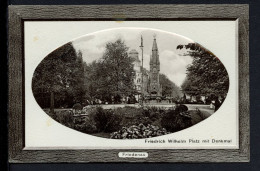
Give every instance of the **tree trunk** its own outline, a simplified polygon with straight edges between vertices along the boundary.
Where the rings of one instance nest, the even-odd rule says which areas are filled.
[[[54,114],[54,93],[55,92],[51,91],[51,95],[50,106],[50,113],[53,114]]]

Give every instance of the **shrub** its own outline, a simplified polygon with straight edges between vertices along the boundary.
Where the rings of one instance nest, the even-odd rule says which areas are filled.
[[[117,108],[113,109],[115,113],[122,115],[123,115],[128,118],[133,118],[141,114],[142,112],[139,108],[128,106],[121,108]]]
[[[106,116],[107,114],[107,122],[105,127],[104,132],[112,132],[117,130],[121,127],[121,123],[122,119],[123,118],[121,114],[116,113],[112,110],[108,110]]]
[[[120,123],[121,125],[122,118],[123,120],[122,114],[118,113],[115,113],[115,111],[110,109],[109,110],[105,110],[101,107],[97,107],[95,112],[94,119],[96,127],[99,132],[110,132],[118,130],[121,126]]]
[[[69,127],[73,127],[73,115],[71,111],[69,110],[61,110],[63,111],[56,112],[56,114],[54,118],[56,120],[60,123],[64,125]]]
[[[164,109],[157,107],[154,106],[150,107],[145,107],[142,109],[142,113],[144,117],[147,117],[153,122],[161,118],[162,116],[165,112],[165,110],[162,110]]]
[[[146,126],[150,124],[152,124],[153,121],[148,117],[142,116],[143,115],[139,115],[133,118],[128,120],[128,123],[123,126],[127,126],[136,125],[142,124]]]
[[[76,122],[74,128],[79,131],[86,133],[96,133],[97,131],[97,129],[95,125],[92,117],[90,116],[84,116],[81,122]]]
[[[188,107],[186,105],[180,104],[179,106],[178,104],[175,110],[179,112],[183,112],[188,111]]]
[[[120,113],[124,116],[121,125],[125,127],[128,127],[132,125],[137,125],[142,124],[146,126],[150,124],[158,126],[161,128],[161,119],[165,112],[165,109],[163,108],[157,107],[151,106],[153,107],[145,107],[141,108],[129,107],[127,105],[127,107],[115,109],[115,112],[119,112]]]
[[[191,126],[192,125],[191,120],[191,118],[186,116],[181,113],[186,112],[187,108],[186,109],[185,105],[180,105],[182,106],[178,107],[174,110],[169,110],[162,118],[161,122],[161,126],[165,128],[169,131],[171,132],[175,132],[186,128]]]
[[[77,104],[74,104],[72,108],[75,110],[82,110],[83,108],[81,104],[79,103],[75,103]]]

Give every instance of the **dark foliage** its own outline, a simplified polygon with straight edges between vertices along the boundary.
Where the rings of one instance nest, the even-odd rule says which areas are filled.
[[[75,103],[77,104],[74,104],[72,108],[76,110],[82,110],[83,108],[81,104],[79,103]]]
[[[217,57],[209,51],[200,45],[196,43],[190,43],[186,45],[178,45],[176,49],[182,49],[184,48],[188,50],[186,55],[191,56],[193,60],[192,64],[187,67],[187,76],[185,82],[181,86],[185,93],[195,96],[198,95],[204,95],[209,96],[213,95],[222,96],[226,96],[229,86],[229,79],[227,71],[225,67]]]
[[[116,113],[112,110],[105,110],[101,107],[97,107],[95,113],[94,118],[95,124],[99,132],[110,132],[118,130],[121,126],[120,124],[122,120],[123,119],[121,114],[117,113]]]
[[[71,111],[68,110],[66,111],[55,112],[54,117],[55,120],[62,124],[71,128],[75,127],[74,126],[73,121],[73,115]]]
[[[146,107],[142,109],[142,112],[143,116],[148,118],[153,122],[159,119],[163,116],[164,110],[160,108],[152,106],[153,107]]]
[[[49,115],[54,119],[64,125],[74,129],[82,132],[91,134],[100,133],[111,133],[116,131],[113,138],[137,138],[135,137],[141,138],[157,136],[163,135],[170,132],[175,132],[186,128],[191,126],[191,119],[179,114],[188,110],[185,105],[180,105],[174,110],[168,110],[164,108],[156,107],[148,107],[142,108],[128,107],[112,109],[104,109],[101,107],[92,107],[87,109],[85,115],[73,115],[72,110],[63,110],[57,111],[53,114]]]
[[[94,123],[94,121],[93,116],[82,116],[84,117],[76,118],[74,120],[74,129],[75,129],[82,132],[87,133],[94,133],[98,132],[98,131]]]
[[[162,89],[162,96],[167,97],[165,96],[169,96],[175,98],[180,97],[182,93],[181,92],[179,87],[174,83],[164,74],[160,74],[159,77],[159,81],[162,86],[163,84]]]
[[[167,130],[167,131],[174,132],[179,131],[186,128],[191,126],[192,124],[191,119],[187,117],[180,115],[181,112],[183,112],[187,111],[187,107],[184,105],[179,105],[175,110],[171,110],[167,111],[165,115],[163,117],[161,121],[161,126]]]
[[[122,40],[120,38],[114,42],[108,42],[106,45],[106,49],[101,59],[92,62],[92,63],[85,66],[86,86],[85,88],[91,101],[97,98],[104,102],[113,103],[120,103],[121,95],[129,95],[133,93],[133,79],[134,75],[133,64],[132,65],[133,60],[129,57],[127,52],[128,48]]]
[[[34,96],[37,102],[42,108],[46,108],[50,107],[51,93],[53,93],[54,103],[54,108],[65,107],[71,107],[75,103],[83,100],[84,90],[84,71],[83,62],[82,58],[81,53],[77,54],[71,43],[68,43],[63,46],[57,49],[44,58],[41,62],[37,67],[34,73],[32,81],[32,88]]]

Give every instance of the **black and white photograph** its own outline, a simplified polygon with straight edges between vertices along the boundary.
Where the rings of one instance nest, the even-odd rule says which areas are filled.
[[[90,35],[83,36],[64,45],[55,50],[45,57],[35,69],[32,80],[32,89],[35,99],[40,107],[53,119],[61,124],[78,131],[100,137],[115,139],[138,139],[155,137],[176,132],[195,125],[213,115],[221,106],[227,95],[229,87],[229,77],[226,69],[218,57],[198,43],[176,34],[172,34],[158,30],[135,28],[120,28],[100,32]]]
[[[42,159],[47,162],[109,162],[127,161],[171,162],[194,162],[249,161],[249,141],[248,60],[248,5],[204,5],[200,6],[182,5],[148,5],[98,6],[18,6],[10,7],[9,80],[9,117],[10,162],[38,162]],[[202,19],[205,13],[213,18]],[[35,9],[42,10],[38,16]],[[229,13],[230,8],[234,11],[234,15]],[[187,11],[195,9],[194,14]],[[119,13],[126,10],[130,13]],[[150,8],[155,13],[149,13]],[[115,7],[118,11],[114,12]]]

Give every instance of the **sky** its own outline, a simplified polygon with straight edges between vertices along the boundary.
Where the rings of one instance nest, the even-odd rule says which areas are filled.
[[[166,76],[178,86],[181,86],[186,76],[186,69],[188,65],[192,63],[192,58],[189,56],[182,56],[187,51],[185,49],[181,50],[175,48],[180,44],[187,44],[193,42],[193,41],[180,35],[175,34],[153,29],[131,28],[119,28],[115,29],[111,29],[97,32],[83,36],[71,42],[78,53],[80,50],[82,53],[83,59],[86,63],[90,63],[93,61],[101,58],[105,50],[105,45],[109,42],[115,42],[119,38],[121,38],[129,49],[129,51],[133,49],[137,50],[139,53],[139,58],[141,61],[141,50],[139,47],[141,43],[141,34],[143,38],[144,53],[143,51],[144,67],[150,71],[149,63],[152,47],[154,36],[156,36],[156,38],[159,54],[161,73],[165,74]]]

